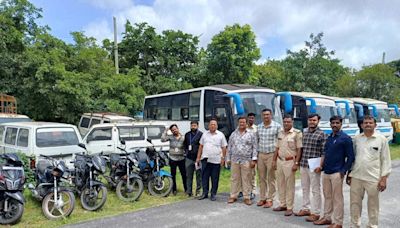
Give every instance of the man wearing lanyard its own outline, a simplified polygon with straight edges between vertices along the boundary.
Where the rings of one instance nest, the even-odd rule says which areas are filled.
[[[195,163],[197,156],[198,149],[200,144],[200,140],[203,134],[198,128],[198,121],[191,121],[191,130],[185,134],[184,146],[186,158],[185,162],[186,172],[187,182],[186,180],[187,186],[187,193],[190,198],[193,194],[192,190],[193,184],[193,180],[194,172],[196,175],[196,189],[195,196],[199,196],[201,188],[201,172],[200,167],[195,165]]]

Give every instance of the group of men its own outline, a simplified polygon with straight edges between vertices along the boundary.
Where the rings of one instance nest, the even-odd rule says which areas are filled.
[[[228,143],[223,133],[218,130],[217,119],[212,119],[209,123],[208,130],[200,135],[197,122],[191,122],[191,131],[185,135],[183,144],[184,150],[190,157],[186,164],[194,167],[197,173],[197,195],[200,191],[200,178],[203,192],[198,199],[203,200],[208,198],[210,179],[212,184],[210,200],[215,201],[218,188],[219,175],[221,167],[227,165],[231,167],[231,192],[228,200],[229,204],[235,203],[242,194],[245,205],[252,205],[252,200],[255,192],[256,172],[257,168],[259,179],[259,199],[257,206],[265,208],[271,208],[275,211],[285,211],[284,216],[306,216],[306,221],[319,225],[328,225],[332,228],[338,228],[343,226],[344,207],[343,190],[344,178],[350,186],[350,214],[352,227],[361,227],[361,218],[362,201],[366,191],[368,198],[368,214],[369,220],[368,227],[378,227],[379,201],[379,192],[385,191],[387,179],[391,171],[391,161],[389,148],[387,139],[375,131],[376,121],[372,116],[365,116],[362,124],[363,132],[352,139],[342,131],[342,118],[338,116],[332,116],[329,121],[333,132],[327,136],[318,126],[321,117],[317,114],[309,114],[308,119],[308,127],[302,132],[293,127],[293,117],[289,115],[283,116],[283,127],[272,119],[272,110],[264,109],[261,114],[263,122],[258,125],[254,124],[255,114],[251,113],[246,117],[238,117],[238,128],[230,135]],[[301,209],[294,213],[295,181],[295,172],[300,170],[303,201]],[[186,192],[191,196],[192,192],[191,188],[193,176],[193,171],[184,182]],[[272,208],[276,192],[279,193],[279,206]],[[324,210],[321,214],[322,201],[321,182],[324,199]]]

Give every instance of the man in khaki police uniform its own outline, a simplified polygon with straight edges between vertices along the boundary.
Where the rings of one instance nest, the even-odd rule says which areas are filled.
[[[295,172],[297,171],[301,155],[302,139],[302,133],[298,130],[293,128],[293,118],[289,115],[285,115],[283,119],[283,128],[278,135],[278,139],[277,148],[274,155],[273,164],[274,168],[277,169],[277,184],[279,196],[280,205],[272,210],[277,211],[286,211],[284,216],[291,216],[293,213],[293,207],[295,192]]]
[[[361,227],[361,221],[362,201],[366,191],[368,198],[367,205],[369,222],[367,227],[374,228],[378,228],[379,204],[379,192],[383,192],[386,188],[387,184],[387,179],[391,171],[391,160],[388,142],[384,136],[376,132],[375,133],[376,121],[372,116],[365,116],[362,125],[364,132],[356,136],[353,140],[355,155],[355,162],[351,171],[346,181],[350,186],[350,205],[351,227],[357,228]]]

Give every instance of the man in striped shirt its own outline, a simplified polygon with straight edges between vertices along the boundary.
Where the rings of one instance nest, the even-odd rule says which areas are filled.
[[[300,166],[301,182],[303,194],[303,204],[302,208],[299,212],[294,215],[298,216],[308,216],[305,221],[312,222],[316,221],[320,218],[321,204],[321,172],[323,161],[325,141],[326,136],[322,130],[318,126],[320,120],[320,116],[315,113],[308,115],[308,128],[304,130],[303,135],[303,147],[302,154],[300,162]],[[313,170],[309,169],[308,159],[312,158],[321,158],[320,166]],[[312,198],[310,203],[310,187],[312,192]]]
[[[260,189],[260,200],[257,204],[257,206],[262,206],[265,208],[269,208],[273,206],[273,200],[275,196],[276,190],[276,184],[275,171],[272,166],[274,153],[277,145],[278,132],[282,128],[280,124],[272,120],[272,109],[265,109],[262,111],[263,123],[258,125],[256,134],[258,142],[258,156],[257,163],[259,175]]]

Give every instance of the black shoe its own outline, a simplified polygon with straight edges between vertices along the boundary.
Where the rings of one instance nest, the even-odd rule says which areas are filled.
[[[243,193],[241,191],[238,196],[238,198],[242,198],[243,197]]]
[[[173,193],[172,194],[175,196],[177,195],[177,191],[175,190],[171,192]]]
[[[187,193],[188,198],[189,197],[192,197],[192,193]]]
[[[210,200],[212,201],[216,201],[216,196],[215,195],[211,195]]]
[[[202,194],[204,195],[201,195],[198,199],[198,200],[202,200],[208,198],[208,195]]]

